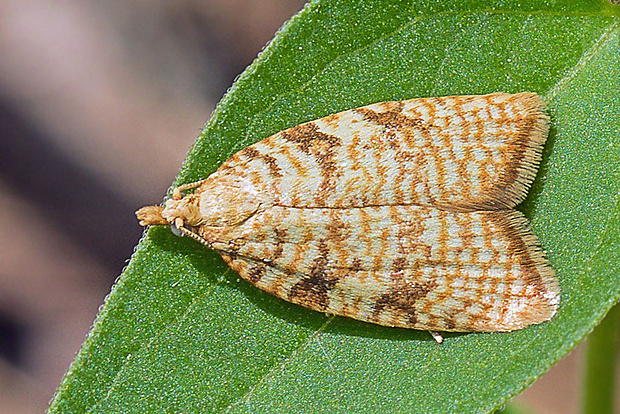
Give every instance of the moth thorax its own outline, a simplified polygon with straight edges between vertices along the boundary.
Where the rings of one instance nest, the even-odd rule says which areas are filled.
[[[260,204],[256,194],[245,190],[236,186],[221,186],[215,191],[205,191],[200,194],[199,207],[202,218],[202,224],[207,226],[222,227],[233,226],[241,223],[245,221],[257,211]]]

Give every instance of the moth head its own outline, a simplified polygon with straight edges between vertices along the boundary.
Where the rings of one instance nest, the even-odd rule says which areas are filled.
[[[139,220],[139,224],[142,226],[157,225],[169,225],[168,221],[162,216],[163,207],[159,206],[145,206],[137,211],[136,215]]]
[[[261,204],[258,193],[253,185],[243,177],[233,177],[216,173],[207,179],[196,183],[187,184],[175,189],[172,198],[166,201],[164,206],[149,206],[141,208],[136,214],[142,226],[155,225],[169,225],[173,233],[177,235],[189,235],[195,238],[202,238],[199,233],[205,236],[210,232],[198,232],[198,227],[215,228],[230,227],[241,224],[257,212]],[[195,189],[193,193],[183,195],[183,191]]]
[[[167,200],[164,206],[147,206],[138,210],[136,214],[142,226],[157,225],[170,225],[174,234],[180,236],[184,234],[180,229],[186,226],[198,226],[200,223],[200,215],[198,205],[198,198],[195,194],[190,194],[183,196],[180,192],[176,192],[172,199]]]

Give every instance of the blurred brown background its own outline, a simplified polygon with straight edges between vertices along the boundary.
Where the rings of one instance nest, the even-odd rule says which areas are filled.
[[[286,20],[304,6],[302,0],[212,0],[90,1],[0,0],[0,413],[30,413],[43,412],[84,339],[110,287],[123,268],[142,232],[133,213],[141,205],[160,201],[173,180],[189,148],[224,92]],[[517,399],[542,413],[573,413],[578,411],[580,353],[579,349]]]

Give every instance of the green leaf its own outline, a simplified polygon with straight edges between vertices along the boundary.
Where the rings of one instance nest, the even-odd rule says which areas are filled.
[[[166,229],[153,227],[139,245],[131,261],[110,294],[88,338],[57,393],[50,412],[257,412],[316,411],[363,412],[394,411],[431,413],[492,411],[530,384],[569,351],[597,324],[620,295],[620,57],[620,9],[603,0],[441,1],[377,1],[359,2],[327,0],[313,2],[284,26],[273,41],[239,79],[224,98],[187,159],[177,183],[203,179],[237,150],[287,127],[342,110],[380,101],[444,95],[536,91],[548,101],[553,125],[541,171],[523,208],[561,281],[562,300],[558,314],[551,322],[510,333],[447,334],[443,345],[436,344],[426,332],[386,328],[338,317],[330,318],[274,298],[239,279],[216,254],[192,241],[175,237]]]

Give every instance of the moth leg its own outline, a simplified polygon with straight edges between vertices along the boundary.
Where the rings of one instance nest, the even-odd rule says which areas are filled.
[[[202,180],[190,183],[187,183],[177,187],[173,190],[173,199],[175,200],[179,200],[183,197],[182,192],[193,189],[198,187],[206,181],[208,179],[204,179]]]
[[[440,344],[442,343],[444,339],[442,335],[438,332],[436,331],[432,331],[428,330],[429,333],[438,344]]]

